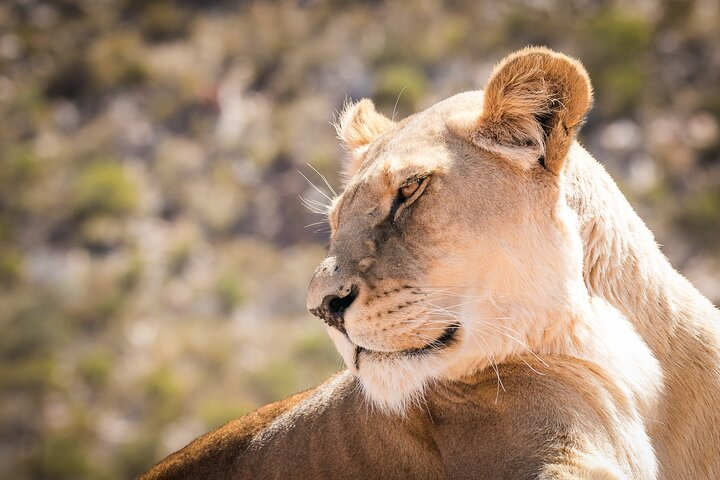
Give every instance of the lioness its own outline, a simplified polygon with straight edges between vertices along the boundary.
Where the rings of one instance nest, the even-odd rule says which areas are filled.
[[[587,73],[579,62],[544,48],[527,48],[507,57],[497,66],[485,90],[457,95],[396,124],[377,112],[368,99],[351,105],[342,113],[337,130],[351,155],[345,169],[349,180],[328,214],[332,230],[329,254],[316,271],[308,291],[308,308],[328,324],[328,331],[349,369],[316,389],[266,407],[201,438],[156,465],[144,478],[286,478],[290,477],[477,478],[720,478],[720,412],[720,314],[668,263],[649,232],[603,169],[575,141],[576,132],[590,107],[593,95]]]

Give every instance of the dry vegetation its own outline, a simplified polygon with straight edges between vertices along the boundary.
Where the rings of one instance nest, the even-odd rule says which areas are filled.
[[[454,93],[483,84],[495,60],[525,44],[544,44],[582,58],[595,81],[597,104],[583,132],[583,142],[608,166],[675,262],[714,302],[720,301],[720,12],[717,1],[441,1],[355,3],[337,0],[291,2],[91,0],[11,0],[0,3],[0,392],[0,471],[5,478],[128,479],[195,436],[253,408],[319,382],[341,365],[319,322],[305,313],[304,292],[315,263],[321,258],[326,235],[318,217],[303,208],[297,195],[323,202],[297,172],[313,177],[309,162],[338,186],[335,172],[341,153],[329,121],[346,97],[373,96],[386,114],[400,117]]]

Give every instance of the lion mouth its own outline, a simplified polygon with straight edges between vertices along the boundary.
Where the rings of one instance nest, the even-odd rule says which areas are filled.
[[[414,356],[425,355],[436,352],[447,347],[452,343],[459,328],[459,324],[450,324],[439,337],[422,347],[408,349],[391,352],[386,352],[370,350],[356,344],[355,353],[355,363],[356,369],[359,368],[360,357],[362,353],[380,357],[397,356]]]

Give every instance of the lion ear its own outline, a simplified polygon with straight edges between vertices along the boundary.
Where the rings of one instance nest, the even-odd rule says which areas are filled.
[[[562,170],[567,154],[576,134],[592,104],[592,87],[586,70],[580,62],[567,56],[542,47],[529,47],[510,55],[500,62],[493,72],[484,93],[483,113],[473,124],[466,126],[466,133],[472,142],[479,147],[516,161],[526,168],[538,162],[548,170],[557,174]]]
[[[393,127],[394,122],[376,110],[373,102],[368,99],[362,99],[356,102],[346,102],[335,124],[337,134],[348,154],[348,158],[343,169],[343,174],[348,178],[354,175],[361,167],[367,147],[373,140]]]

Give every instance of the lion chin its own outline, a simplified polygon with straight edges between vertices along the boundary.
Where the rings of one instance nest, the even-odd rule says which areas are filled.
[[[388,352],[382,352],[369,350],[354,344],[345,335],[328,326],[328,333],[349,369],[359,378],[361,388],[368,399],[381,410],[396,414],[403,414],[411,404],[420,405],[423,400],[423,391],[428,383],[438,378],[438,372],[443,372],[454,363],[452,354],[444,350],[449,349],[456,339],[459,328],[451,325],[440,337],[420,348]]]

